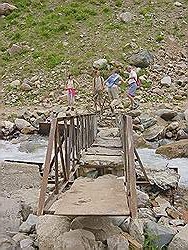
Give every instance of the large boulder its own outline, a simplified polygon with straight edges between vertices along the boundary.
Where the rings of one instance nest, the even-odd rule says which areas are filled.
[[[98,69],[102,69],[107,67],[108,63],[108,61],[106,59],[102,58],[103,59],[99,59],[93,62],[93,67]]]
[[[69,232],[65,232],[62,236],[61,234],[57,239],[55,239],[54,249],[59,250],[76,250],[74,249],[81,250],[103,250],[104,248],[102,243],[95,240],[95,238],[94,234],[88,231],[82,229],[78,229]]]
[[[6,15],[10,14],[13,10],[17,9],[15,6],[8,3],[0,3],[0,16],[5,15]]]
[[[69,231],[70,229],[70,221],[67,217],[63,217],[52,215],[43,215],[45,216],[40,216],[38,222],[36,226],[37,236],[38,236],[39,248],[41,250],[49,250],[56,249],[58,248],[54,248],[55,243],[56,244],[58,236],[62,236],[62,234]]]
[[[114,235],[121,233],[123,231],[118,227],[113,225],[111,219],[103,217],[78,217],[74,219],[71,224],[71,229],[75,230],[76,229],[83,229],[91,232],[95,235],[96,239],[96,240],[103,241],[108,240],[106,239]]]
[[[11,237],[5,234],[0,234],[0,249],[3,250],[14,250],[18,249],[16,247],[16,242],[12,239],[11,238]]]
[[[188,223],[187,225],[183,227],[179,233],[175,235],[175,236],[170,243],[168,247],[168,250],[187,250],[188,248]]]
[[[169,109],[159,109],[156,113],[158,116],[167,121],[168,121],[172,120],[176,115],[177,117],[177,112],[173,110]]]
[[[15,124],[18,129],[21,130],[27,127],[30,127],[32,125],[27,121],[23,119],[17,118],[15,120]]]
[[[152,54],[147,50],[143,50],[136,54],[134,54],[130,57],[129,61],[131,62],[129,63],[137,67],[144,68],[149,66],[154,60],[154,58]]]
[[[160,147],[156,149],[156,154],[160,154],[167,157],[171,159],[174,158],[188,157],[188,139],[184,139],[186,140],[182,140],[168,144],[161,146]]]
[[[153,244],[158,248],[156,249],[160,249],[164,246],[168,245],[169,243],[172,239],[176,233],[176,230],[172,229],[174,228],[164,226],[155,222],[151,221],[149,221],[146,225],[145,230],[147,235],[150,235],[152,238]]]

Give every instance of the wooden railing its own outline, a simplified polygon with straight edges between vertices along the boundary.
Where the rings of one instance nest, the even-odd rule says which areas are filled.
[[[137,200],[136,185],[136,181],[135,160],[135,155],[133,141],[133,130],[132,119],[131,117],[126,115],[122,115],[121,124],[121,129],[120,127],[121,133],[121,138],[123,146],[124,173],[125,183],[127,194],[130,211],[130,214],[132,218],[136,218],[137,216]]]
[[[47,189],[49,175],[53,170],[55,173],[55,184],[53,194],[59,194],[59,189],[62,184],[67,183],[76,173],[76,164],[79,162],[82,151],[86,150],[90,147],[94,140],[96,136],[97,131],[96,122],[96,114],[85,114],[87,115],[68,116],[60,118],[56,118],[52,120],[51,125],[47,150],[43,171],[43,175],[41,187],[37,214],[39,215],[43,214],[44,208],[50,198],[45,200]]]

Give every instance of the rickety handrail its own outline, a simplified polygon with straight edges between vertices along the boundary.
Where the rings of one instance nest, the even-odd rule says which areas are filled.
[[[137,217],[137,202],[136,183],[136,178],[135,165],[134,154],[133,135],[132,117],[124,115],[122,117],[122,124],[121,128],[122,140],[123,147],[124,161],[124,171],[126,190],[127,188],[128,201],[131,215],[132,219]]]
[[[57,194],[59,193],[59,185],[68,181],[72,171],[74,173],[75,164],[80,160],[81,152],[91,146],[95,138],[96,134],[96,118],[95,114],[87,114],[85,115],[80,115],[64,117],[60,118],[56,118],[52,121],[50,129],[49,141],[46,156],[40,194],[37,214],[39,215],[43,214],[44,207],[46,203],[45,202],[48,180],[49,175],[52,170],[53,166],[55,171],[55,188],[54,193]],[[62,168],[61,174],[63,177],[63,179],[59,180],[60,175],[59,170],[59,159],[58,155],[60,155],[60,160]],[[60,131],[60,123],[62,125],[61,128],[64,131]],[[54,156],[53,153],[53,148],[54,150]],[[64,146],[64,151],[62,150]]]

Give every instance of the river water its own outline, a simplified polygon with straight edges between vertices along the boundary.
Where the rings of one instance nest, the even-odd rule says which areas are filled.
[[[47,147],[48,139],[49,138],[36,135],[32,137],[28,140],[20,143],[14,144],[8,141],[0,140],[0,161],[9,160],[18,160],[34,162],[44,162]],[[150,149],[144,148],[146,149],[138,149],[138,152],[143,163],[143,164],[148,166],[152,168],[164,168],[168,164],[169,167],[178,167],[181,178],[180,179],[180,186],[188,186],[188,158],[183,158],[179,159],[179,158],[169,160],[159,155],[156,155],[154,149]]]

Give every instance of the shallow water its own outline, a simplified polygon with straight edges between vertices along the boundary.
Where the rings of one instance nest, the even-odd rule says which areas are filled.
[[[22,142],[17,144],[12,144],[11,142],[7,141],[0,140],[0,161],[7,160],[18,160],[34,162],[44,162],[47,147],[48,139],[49,138],[36,135],[36,136],[31,137],[29,141]],[[146,165],[152,168],[164,168],[168,164],[169,167],[178,167],[181,176],[180,181],[180,185],[187,186],[188,188],[188,158],[178,158],[169,160],[161,156],[156,154],[154,149],[138,149],[138,152],[144,165]]]

